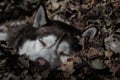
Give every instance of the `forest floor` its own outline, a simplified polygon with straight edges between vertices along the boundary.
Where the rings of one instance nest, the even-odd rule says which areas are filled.
[[[120,52],[115,54],[114,50],[109,50],[105,48],[106,43],[104,43],[104,39],[112,34],[114,34],[115,38],[117,38],[118,42],[120,42],[120,0],[19,0],[21,1],[15,0],[1,0],[0,3],[0,24],[5,26],[9,26],[6,28],[10,28],[14,25],[25,23],[32,23],[34,18],[34,16],[40,4],[44,5],[46,9],[49,18],[54,20],[58,20],[74,26],[79,30],[82,31],[87,28],[92,27],[97,27],[99,31],[95,39],[92,43],[86,43],[87,45],[80,51],[75,53],[79,54],[79,56],[72,56],[75,62],[77,63],[69,62],[65,64],[67,65],[63,65],[58,69],[51,70],[47,67],[39,67],[35,65],[32,61],[30,61],[26,55],[13,55],[11,54],[16,53],[14,48],[10,48],[8,47],[6,42],[4,41],[0,41],[0,49],[5,53],[4,55],[0,55],[0,80],[120,80]],[[120,44],[119,46],[119,52],[120,50]],[[1,31],[3,29],[1,28],[0,28]]]

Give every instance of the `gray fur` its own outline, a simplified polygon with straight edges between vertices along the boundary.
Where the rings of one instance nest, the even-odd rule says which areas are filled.
[[[38,28],[36,27],[41,27],[47,23],[45,10],[44,10],[43,6],[40,6],[36,15],[35,19],[34,20],[33,27]]]

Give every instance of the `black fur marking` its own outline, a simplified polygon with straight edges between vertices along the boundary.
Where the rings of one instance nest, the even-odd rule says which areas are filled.
[[[80,35],[80,31],[73,27],[73,26],[65,24],[65,23],[58,21],[49,21],[51,22],[47,22],[49,23],[40,28],[35,28],[31,25],[33,24],[29,24],[17,26],[10,31],[9,34],[9,40],[8,38],[9,42],[9,45],[18,49],[18,48],[22,46],[23,43],[27,40],[34,40],[38,37],[41,37],[46,36],[52,34],[58,37],[60,37],[60,36],[64,31],[65,33],[65,35],[63,40],[65,40],[69,42],[70,42],[71,46],[71,48],[76,49],[77,49],[78,40],[75,38],[74,37],[74,36],[79,35]],[[80,47],[79,44],[78,46]]]

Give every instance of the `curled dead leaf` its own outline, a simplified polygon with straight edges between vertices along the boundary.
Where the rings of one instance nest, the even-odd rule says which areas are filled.
[[[68,73],[68,74],[72,74],[74,71],[73,66],[73,62],[71,61],[69,62],[67,62],[63,63],[59,69]]]
[[[113,52],[111,51],[105,51],[105,57],[110,58],[112,57]]]
[[[90,58],[96,56],[103,56],[103,53],[97,49],[92,47],[91,47],[88,52],[87,54],[86,52],[87,57]]]

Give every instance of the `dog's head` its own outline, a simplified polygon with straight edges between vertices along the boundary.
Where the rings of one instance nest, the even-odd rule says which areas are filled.
[[[50,67],[55,67],[58,62],[63,62],[67,61],[70,57],[70,55],[76,51],[80,50],[81,48],[81,44],[83,45],[85,35],[86,36],[91,36],[91,34],[93,38],[97,30],[95,28],[91,28],[86,30],[82,33],[82,38],[81,42],[83,43],[79,44],[80,38],[77,37],[80,36],[81,32],[74,27],[70,25],[68,25],[62,22],[58,21],[50,20],[47,16],[45,10],[43,6],[39,6],[41,7],[39,8],[35,18],[33,24],[29,24],[17,26],[17,27],[10,31],[8,39],[9,45],[14,47],[18,49],[19,54],[24,54],[28,55],[31,60],[36,61],[42,66],[46,65],[48,63],[52,66]]]

